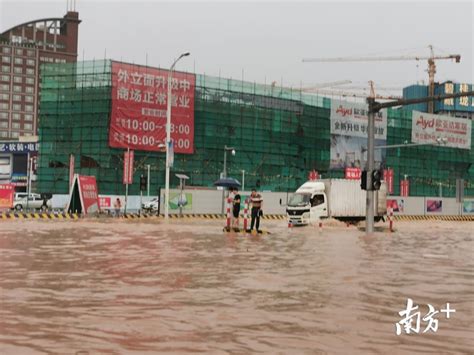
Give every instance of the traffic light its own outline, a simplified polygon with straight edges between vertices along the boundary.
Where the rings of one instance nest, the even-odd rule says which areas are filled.
[[[376,191],[380,189],[381,186],[382,174],[380,170],[373,170],[372,173],[372,183],[371,190],[372,190]]]
[[[146,191],[147,189],[147,177],[143,175],[141,175],[140,178],[140,191]]]
[[[365,171],[362,171],[361,176],[361,183],[360,185],[362,190],[367,190],[367,171],[363,170]]]

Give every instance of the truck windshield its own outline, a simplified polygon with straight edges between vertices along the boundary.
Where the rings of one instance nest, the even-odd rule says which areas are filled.
[[[291,198],[289,202],[288,201],[288,206],[303,206],[309,204],[311,195],[309,194],[307,194],[295,193]]]

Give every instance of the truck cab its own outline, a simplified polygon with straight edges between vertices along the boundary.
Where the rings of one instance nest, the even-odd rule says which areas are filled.
[[[293,194],[288,203],[286,212],[287,212],[288,221],[294,225],[306,225],[312,223],[316,223],[321,218],[328,218],[328,208],[327,197],[325,191],[325,186],[323,182],[309,181],[304,184]]]

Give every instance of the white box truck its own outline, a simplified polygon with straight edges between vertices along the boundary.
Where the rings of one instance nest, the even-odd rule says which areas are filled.
[[[365,220],[366,210],[366,198],[367,192],[361,189],[359,180],[339,179],[320,179],[322,180],[310,181],[305,183],[292,195],[287,204],[287,214],[288,222],[294,225],[306,225],[310,223],[317,223],[320,219],[331,218],[347,222],[354,223]],[[387,187],[383,181],[380,190],[375,191],[374,212],[374,217],[375,221],[381,220],[386,214],[386,199]]]

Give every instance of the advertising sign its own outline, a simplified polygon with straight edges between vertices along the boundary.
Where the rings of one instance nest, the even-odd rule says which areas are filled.
[[[0,184],[0,209],[10,209],[13,205],[15,186],[12,184]]]
[[[22,174],[14,173],[11,176],[11,184],[17,187],[26,187],[27,185],[28,176],[26,174]]]
[[[383,179],[387,184],[388,193],[391,194],[393,194],[393,185],[394,173],[393,169],[384,169],[383,172]]]
[[[99,206],[101,209],[104,208],[110,208],[111,206],[111,197],[99,197]]]
[[[430,199],[426,200],[426,212],[442,212],[442,200],[437,200],[439,199],[433,200]]]
[[[181,205],[183,209],[184,210],[191,210],[192,208],[192,193],[187,193],[173,192],[175,193],[170,193],[169,208],[169,209],[173,210],[177,210]]]
[[[367,159],[367,130],[368,118],[367,114],[368,106],[360,103],[351,103],[339,100],[331,100],[331,111],[330,122],[331,126],[330,169],[359,168],[364,166]],[[387,133],[387,114],[386,110],[381,110],[375,117],[375,145],[385,145]],[[384,163],[386,151],[378,148],[375,152],[375,167],[377,168]]]
[[[426,143],[439,144],[437,138],[444,139],[443,146],[464,149],[471,149],[471,121],[467,119],[425,113],[423,112],[413,111],[412,124],[412,142],[417,143]]]
[[[331,117],[330,115],[331,126],[330,133],[332,134],[367,138],[368,112],[368,105],[357,103],[350,103],[345,101],[335,100],[331,99]],[[382,110],[375,114],[375,139],[379,139],[386,140],[387,134],[387,110]]]
[[[404,212],[404,200],[402,199],[387,199],[386,203],[387,205],[387,209],[390,208],[394,209],[393,210],[393,212],[402,213]]]
[[[134,151],[133,150],[124,152],[124,157],[123,178],[123,184],[132,184],[133,182],[133,173],[134,167],[133,169],[134,163]]]
[[[345,168],[345,179],[360,180],[361,178],[361,169],[359,168]]]
[[[463,203],[463,212],[466,213],[474,213],[474,200],[464,200]]]
[[[112,105],[109,136],[109,146],[116,148],[126,148],[150,151],[162,151],[160,144],[165,144],[166,138],[167,104],[168,74],[167,70],[116,62],[112,62]],[[194,111],[195,75],[181,72],[173,72],[171,83],[171,136],[175,143],[175,153],[181,153],[192,154],[194,147]]]
[[[100,209],[99,208],[98,191],[95,176],[89,176],[77,175],[78,177],[77,182],[78,180],[79,191],[82,203],[83,208],[83,212],[86,214],[96,212]]]

